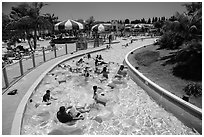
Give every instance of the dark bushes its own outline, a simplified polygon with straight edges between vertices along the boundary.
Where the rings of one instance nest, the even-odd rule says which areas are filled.
[[[173,69],[173,74],[176,76],[178,76],[184,79],[194,80],[197,81],[202,80],[202,47],[201,43],[194,41],[193,41],[190,43],[184,48],[179,51],[175,57],[175,59],[177,63],[175,67]]]
[[[196,97],[203,95],[202,94],[202,88],[200,84],[192,83],[190,84],[189,84],[183,89],[186,94],[190,96],[193,95]]]
[[[180,46],[181,46],[184,40],[184,38],[183,38],[177,33],[171,31],[167,31],[169,32],[164,33],[161,38],[159,42],[161,50],[162,49],[178,49],[179,47]]]

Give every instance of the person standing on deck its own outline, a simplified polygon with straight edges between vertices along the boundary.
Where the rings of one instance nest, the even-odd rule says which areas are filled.
[[[111,33],[108,38],[109,38],[109,46],[111,46],[112,37]]]

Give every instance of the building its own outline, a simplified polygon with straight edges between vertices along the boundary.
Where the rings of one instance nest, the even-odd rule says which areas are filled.
[[[119,31],[123,29],[125,28],[123,27],[125,27],[123,23],[118,21],[119,20],[112,20],[111,23],[112,31],[118,32]]]

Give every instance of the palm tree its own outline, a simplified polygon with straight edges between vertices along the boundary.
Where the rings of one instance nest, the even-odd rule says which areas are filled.
[[[33,2],[31,5],[30,11],[28,15],[28,18],[33,22],[34,36],[34,49],[36,49],[37,35],[37,28],[40,26],[45,26],[43,27],[49,26],[47,27],[52,27],[52,24],[47,20],[46,20],[44,16],[40,15],[40,10],[46,5],[48,5],[43,3],[44,2]]]
[[[57,18],[54,14],[53,14],[48,13],[44,14],[45,18],[52,24],[52,35],[54,32],[54,25],[59,22],[58,20],[58,16]]]
[[[177,13],[175,15],[175,21],[170,21],[165,22],[165,25],[163,26],[164,34],[161,39],[161,47],[167,48],[172,47],[177,47],[175,48],[182,47],[179,51],[175,53],[174,59],[177,63],[173,70],[174,75],[176,75],[188,79],[186,78],[193,80],[201,80],[202,78],[202,39],[201,41],[202,35],[202,3],[196,2],[198,3],[185,4],[187,11],[187,13],[181,13],[183,14]]]
[[[40,14],[40,10],[47,4],[45,4],[41,2],[34,2],[30,4],[26,3],[21,4],[16,7],[12,7],[12,12],[11,10],[10,16],[12,20],[10,24],[7,25],[12,27],[18,30],[22,30],[25,31],[26,35],[28,36],[28,35],[32,29],[34,32],[34,38],[33,36],[34,42],[34,49],[36,49],[37,37],[37,31],[39,27],[45,27],[49,28],[53,26],[52,25],[44,16]],[[32,46],[29,41],[29,43],[31,50],[33,50],[32,47]],[[29,38],[27,39],[29,40]]]
[[[3,13],[2,14],[2,40],[6,40],[10,37],[9,36],[10,31],[8,30],[6,30],[7,23],[8,24],[9,24],[11,20],[10,20],[9,16]]]
[[[93,25],[95,21],[94,17],[92,15],[90,18],[86,20],[85,30],[88,30],[90,36],[91,27],[93,26]]]
[[[177,45],[171,47],[177,47],[181,45],[184,41],[187,42],[192,40],[193,39],[201,39],[202,31],[201,33],[202,27],[202,12],[201,8],[200,3],[191,3],[193,4],[188,5],[190,4],[184,5],[188,7],[187,10],[188,11],[187,13],[183,13],[181,14],[177,12],[174,16],[175,20],[173,22],[172,20],[166,21],[163,27],[163,29],[166,33],[165,35],[169,34],[172,35],[173,39],[170,39],[174,41],[172,44],[169,44],[170,46],[175,43]]]

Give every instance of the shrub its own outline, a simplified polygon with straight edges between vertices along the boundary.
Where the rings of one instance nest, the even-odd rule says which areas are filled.
[[[161,38],[159,42],[161,50],[162,49],[177,49],[181,46],[184,41],[184,38],[182,37],[177,33],[170,31],[165,33],[164,33]]]
[[[186,79],[195,80],[197,81],[202,80],[202,47],[201,43],[195,41],[191,41],[186,47],[182,49],[176,54],[175,59],[177,63],[175,67],[173,69],[173,74],[182,78]]]
[[[183,89],[186,94],[190,96],[193,95],[196,97],[197,97],[202,95],[202,88],[200,84],[192,83],[189,84]]]

